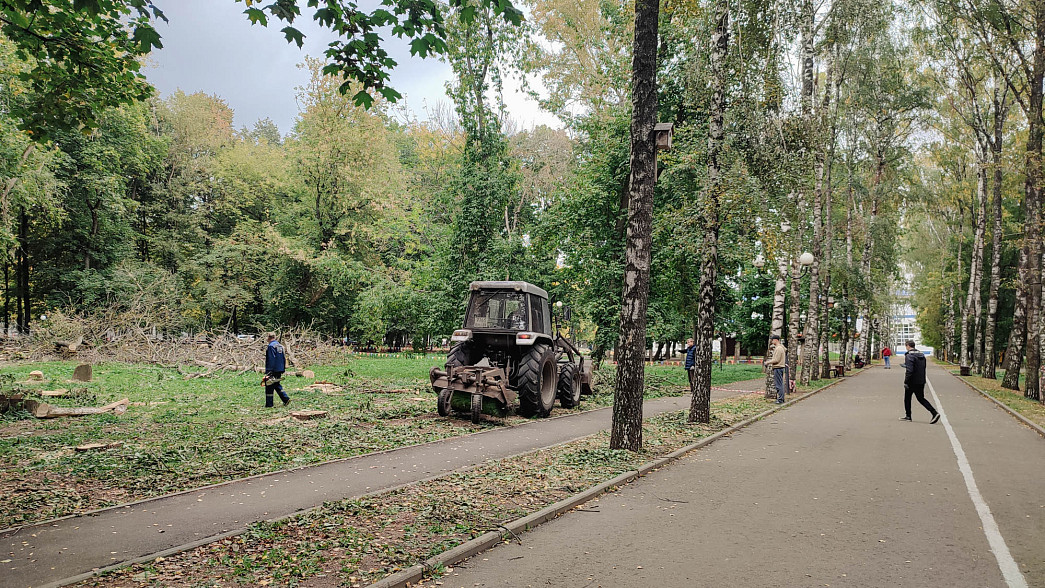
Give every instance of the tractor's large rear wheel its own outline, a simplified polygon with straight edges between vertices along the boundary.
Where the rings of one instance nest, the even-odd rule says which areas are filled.
[[[536,343],[522,359],[517,369],[516,386],[519,395],[520,407],[520,413],[524,416],[534,416],[545,417],[549,415],[554,405],[558,380],[558,375],[554,352],[551,346],[545,343]]]
[[[562,408],[573,408],[579,405],[581,400],[581,385],[578,378],[578,368],[574,363],[569,362],[562,365],[559,372],[557,392]]]

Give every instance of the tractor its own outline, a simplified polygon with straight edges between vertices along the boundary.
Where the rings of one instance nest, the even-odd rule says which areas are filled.
[[[434,366],[430,373],[431,384],[438,397],[438,413],[444,417],[454,412],[469,414],[473,423],[479,423],[482,414],[502,417],[515,413],[530,417],[545,417],[549,415],[557,398],[564,408],[573,408],[580,403],[582,395],[591,394],[592,365],[567,338],[552,331],[552,308],[545,290],[523,281],[478,281],[470,283],[470,295],[463,327],[453,332],[444,370]],[[569,316],[568,307],[563,314]]]

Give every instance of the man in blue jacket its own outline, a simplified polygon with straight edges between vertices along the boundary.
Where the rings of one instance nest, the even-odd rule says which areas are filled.
[[[686,342],[686,346],[684,351],[685,355],[684,367],[687,372],[691,389],[693,389],[695,373],[695,354],[696,348],[694,343],[694,339],[690,338]]]
[[[907,352],[905,358],[905,377],[904,381],[905,393],[905,416],[900,418],[901,421],[911,421],[911,399],[913,395],[923,407],[930,412],[931,416],[930,424],[934,424],[940,420],[940,414],[924,396],[924,390],[926,382],[926,359],[923,353],[917,350],[913,340],[906,340]]]
[[[283,391],[280,380],[286,368],[285,349],[276,339],[275,333],[269,331],[266,335],[267,344],[266,351],[265,374],[264,378],[266,401],[265,407],[270,408],[274,406],[274,393],[278,394],[284,406],[290,404],[290,397]]]

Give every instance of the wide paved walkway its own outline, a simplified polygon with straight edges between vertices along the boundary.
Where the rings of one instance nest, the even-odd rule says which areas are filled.
[[[502,586],[637,587],[749,586],[754,587],[960,587],[1045,586],[1045,440],[935,365],[928,374],[946,419],[935,425],[928,424],[928,413],[916,404],[913,423],[901,422],[903,369],[876,369],[772,416],[598,500],[522,536],[522,544],[502,545],[458,566],[440,582],[446,587]]]
[[[562,443],[610,428],[612,411],[606,408],[528,423],[432,443],[246,479],[82,516],[33,525],[0,535],[0,587],[35,588],[69,579],[97,568],[103,568],[218,536],[257,521],[282,517],[330,501],[356,497],[411,482],[415,482],[494,459],[498,459]],[[647,416],[689,408],[690,398],[686,396],[646,400],[644,411]],[[721,399],[761,387],[762,379],[727,385],[713,391],[712,399]]]

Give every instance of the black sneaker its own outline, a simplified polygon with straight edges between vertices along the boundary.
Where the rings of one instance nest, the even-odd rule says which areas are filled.
[[[930,424],[934,424],[938,422],[941,418],[940,413],[936,413],[932,418],[930,422]]]
[[[905,421],[909,422],[912,421],[912,418],[908,416],[904,416],[899,418],[900,421]]]

